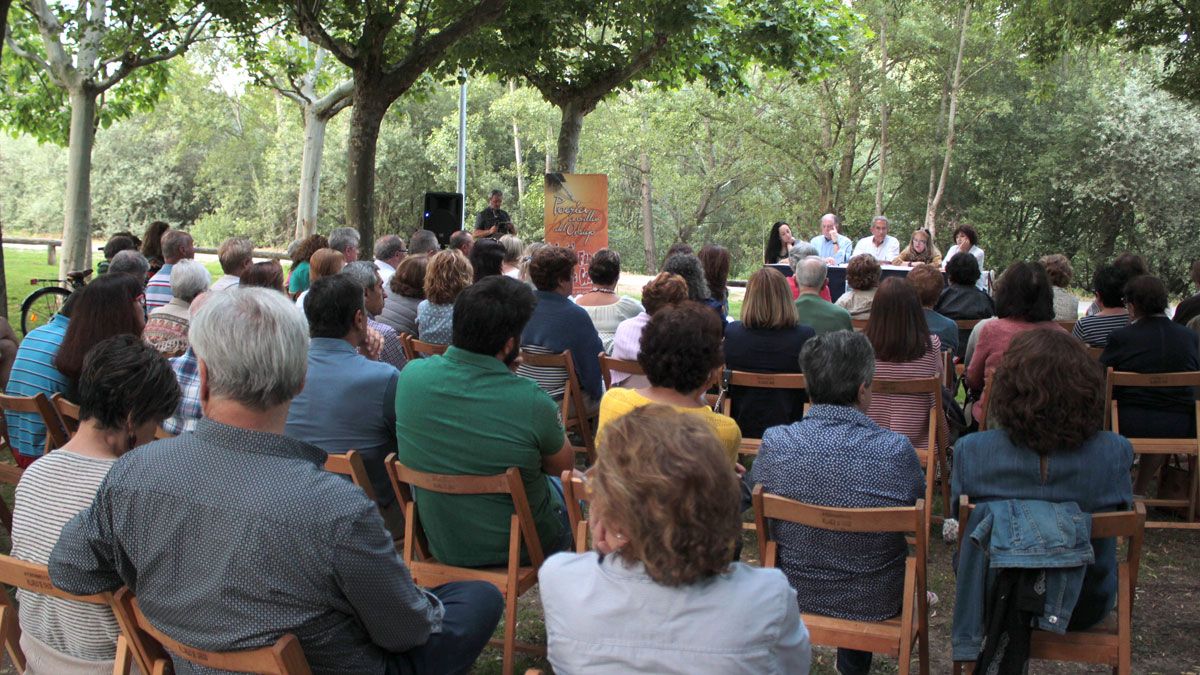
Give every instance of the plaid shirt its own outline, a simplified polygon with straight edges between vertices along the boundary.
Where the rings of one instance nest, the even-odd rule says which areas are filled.
[[[378,360],[391,365],[397,369],[402,369],[406,363],[406,358],[398,335],[394,329],[373,319],[368,318],[368,327],[378,332],[383,338],[383,346]]]
[[[198,360],[190,345],[185,354],[169,359],[171,367],[175,374],[182,393],[181,400],[175,413],[163,421],[163,429],[169,433],[177,435],[185,431],[193,431],[203,414],[200,399],[200,384],[198,368]]]

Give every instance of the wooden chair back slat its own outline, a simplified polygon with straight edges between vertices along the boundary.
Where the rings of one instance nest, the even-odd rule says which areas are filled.
[[[191,663],[213,669],[242,673],[256,673],[262,675],[312,675],[299,641],[293,634],[284,634],[273,645],[249,650],[221,652],[204,650],[179,642],[156,628],[143,614],[133,594],[126,588],[121,588],[115,599],[115,608],[119,618],[123,615],[125,620],[144,634],[155,641],[160,648],[180,657]],[[164,653],[156,657],[152,672],[169,672],[169,657]]]
[[[960,331],[972,331],[983,319],[973,319],[969,320],[955,320],[955,324]]]
[[[410,345],[415,357],[425,357],[444,354],[449,347],[445,344],[441,344],[425,342],[415,338],[411,338]]]
[[[802,373],[763,373],[726,369],[722,374],[722,385],[721,412],[727,416],[731,416],[733,393],[730,387],[735,386],[751,388],[801,390],[807,390],[806,380]],[[757,444],[753,444],[755,453],[747,452],[738,454],[757,454]],[[807,403],[803,412],[807,413]],[[762,439],[743,439],[751,441]]]
[[[1094,359],[1098,361],[1103,353],[1105,347],[1095,347],[1089,346],[1086,348],[1089,355]]]
[[[830,531],[868,533],[915,533],[914,507],[892,507],[863,509],[828,507],[807,504],[760,491],[756,503],[762,506],[754,508],[757,516],[760,512],[765,519],[777,519]]]
[[[1160,373],[1139,373],[1110,370],[1111,386],[1128,386],[1154,388],[1161,387],[1193,387],[1200,386],[1200,371]]]
[[[595,463],[595,441],[592,420],[596,416],[589,414],[584,402],[582,390],[574,364],[572,353],[569,349],[556,353],[547,353],[521,348],[520,357],[523,363],[531,368],[552,369],[559,369],[565,372],[564,388],[561,403],[562,421],[567,430],[577,430],[584,443],[583,449],[589,464]],[[518,375],[525,376],[519,368]]]
[[[563,471],[561,478],[568,516],[572,531],[576,536],[576,551],[581,553],[588,551],[588,524],[583,512],[582,503],[590,503],[590,490],[582,475],[576,470]]]
[[[417,358],[417,356],[412,346],[413,336],[405,331],[398,334],[398,335],[406,361],[411,361]]]
[[[50,400],[67,432],[69,437],[73,437],[75,433],[78,429],[80,417],[80,406],[69,401],[60,393],[56,393],[51,396]]]
[[[1064,320],[1060,321],[1056,321],[1055,323],[1065,330],[1068,334],[1072,333],[1076,322],[1075,320]]]
[[[46,430],[46,444],[44,448],[46,452],[61,447],[70,439],[67,429],[51,401],[45,394],[40,392],[32,397],[19,397],[0,394],[0,411],[7,412],[36,414],[40,416]]]
[[[851,321],[853,330],[856,332],[864,332],[869,322],[869,319],[852,319]]]
[[[369,499],[376,501],[377,497],[368,475],[361,454],[356,450],[352,449],[344,453],[328,453],[324,467],[326,471],[349,477],[355,485],[361,488]]]
[[[605,388],[608,389],[612,388],[612,373],[616,372],[630,375],[645,376],[644,370],[637,361],[620,359],[610,356],[604,352],[600,352],[598,356]]]

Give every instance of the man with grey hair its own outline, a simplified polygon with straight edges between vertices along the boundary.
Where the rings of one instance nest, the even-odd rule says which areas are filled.
[[[140,251],[131,249],[121,251],[115,254],[109,264],[107,273],[111,274],[120,273],[128,274],[132,276],[145,286],[150,268],[149,262]]]
[[[408,252],[404,242],[398,235],[388,234],[377,239],[374,249],[374,265],[379,270],[384,289],[387,296],[387,287],[398,266]]]
[[[796,267],[794,277],[798,292],[798,296],[795,303],[800,325],[812,327],[818,335],[834,331],[854,329],[851,318],[847,310],[830,302],[821,295],[826,286],[827,270],[825,261],[817,256],[809,256],[799,261]]]
[[[409,255],[431,255],[441,249],[436,234],[430,230],[420,229],[415,231],[410,239],[409,250]]]
[[[211,286],[214,292],[225,290],[239,285],[241,275],[245,273],[253,263],[253,243],[247,237],[233,237],[225,240],[218,249],[218,258],[224,274]]]
[[[347,264],[358,260],[359,254],[360,234],[354,228],[348,227],[334,228],[328,237],[329,247],[342,253]]]
[[[244,650],[271,645],[286,633],[296,635],[313,672],[391,673],[396,672],[464,672],[471,666],[499,621],[504,599],[491,583],[450,583],[427,592],[414,585],[375,506],[357,486],[324,469],[325,451],[284,435],[289,406],[304,386],[309,352],[308,326],[285,296],[269,289],[245,288],[213,294],[192,322],[191,341],[199,362],[200,396],[205,415],[193,432],[148,444],[114,462],[93,503],[66,525],[49,559],[50,576],[56,587],[81,595],[109,592],[126,585],[138,596],[142,610],[156,627],[179,642],[219,651]],[[179,659],[176,672],[196,670]]]
[[[161,243],[164,265],[149,280],[146,285],[146,307],[148,311],[166,305],[172,298],[170,279],[173,265],[184,259],[194,259],[195,251],[192,236],[183,230],[171,229],[162,236]]]
[[[821,233],[811,239],[809,243],[818,250],[818,255],[825,260],[827,265],[840,265],[848,263],[852,250],[852,241],[847,237],[839,233],[840,220],[835,214],[827,213],[822,216],[820,222]]]
[[[889,220],[885,217],[880,215],[874,217],[870,226],[871,236],[860,239],[855,246],[851,257],[863,254],[869,254],[882,264],[889,264],[899,256],[900,246],[896,238],[888,234],[889,228]]]
[[[875,355],[870,343],[862,333],[839,331],[808,339],[799,357],[812,406],[801,422],[767,429],[751,473],[752,483],[761,483],[765,492],[810,504],[843,508],[912,507],[924,494],[924,474],[909,438],[881,427],[865,414],[871,402],[871,386],[875,370]],[[800,611],[848,620],[881,621],[897,616],[902,606],[907,547],[903,534],[834,533],[791,523],[777,523],[778,563],[799,596]],[[836,668],[842,675],[866,675],[870,670],[872,653],[839,648]]]
[[[448,244],[448,249],[458,250],[465,256],[469,257],[474,243],[474,239],[470,233],[463,230],[456,230],[451,234]]]
[[[209,289],[211,275],[203,265],[193,260],[181,260],[173,266],[171,277],[172,299],[165,305],[150,312],[143,331],[144,339],[167,357],[181,355],[188,348],[188,336],[190,320],[190,306],[195,298]]]
[[[385,300],[379,271],[371,263],[364,261],[356,261],[345,266],[340,274],[350,278],[363,290],[368,328],[378,333],[383,341],[378,360],[389,364],[398,370],[404,367],[406,361],[399,336],[393,328],[374,319],[383,311]]]

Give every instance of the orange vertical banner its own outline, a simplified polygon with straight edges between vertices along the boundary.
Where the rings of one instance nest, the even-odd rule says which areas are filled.
[[[608,245],[608,180],[606,174],[574,174],[550,173],[545,175],[545,240],[547,244],[566,247],[576,252],[579,262],[573,282],[574,295],[589,291],[592,285],[587,270],[593,254]]]

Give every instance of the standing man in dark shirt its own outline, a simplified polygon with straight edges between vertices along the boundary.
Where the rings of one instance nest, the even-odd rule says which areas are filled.
[[[489,193],[488,206],[477,215],[473,236],[477,239],[482,238],[498,239],[505,234],[516,234],[516,230],[508,213],[500,208],[503,200],[503,192],[497,189]]]

